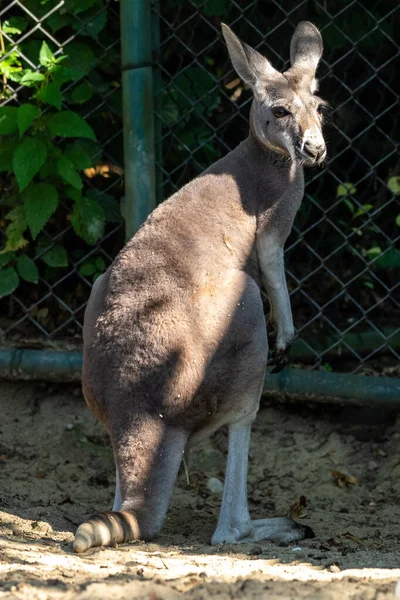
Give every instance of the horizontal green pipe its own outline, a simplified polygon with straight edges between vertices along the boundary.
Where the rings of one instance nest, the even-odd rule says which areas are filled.
[[[396,410],[400,410],[400,378],[364,376],[295,369],[287,369],[278,374],[266,374],[264,389],[264,395],[271,397],[302,401],[319,402],[331,402],[343,404],[364,405],[379,407],[386,406]],[[81,381],[82,353],[76,352],[4,348],[0,350],[0,379],[17,379],[61,381]]]
[[[81,381],[82,359],[82,352],[43,350],[19,349],[11,348],[0,349],[0,379],[15,379],[38,380],[61,381]]]
[[[278,374],[266,374],[264,386],[264,396],[277,397],[293,400],[316,402],[328,402],[379,407],[386,406],[400,411],[400,378],[368,376],[296,369],[286,369]]]

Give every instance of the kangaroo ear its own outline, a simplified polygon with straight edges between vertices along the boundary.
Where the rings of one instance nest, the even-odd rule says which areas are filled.
[[[307,21],[303,21],[298,24],[292,38],[290,48],[290,57],[292,68],[297,70],[301,70],[310,77],[313,78],[323,51],[323,44],[321,35],[317,28],[311,23]]]
[[[265,57],[248,45],[240,40],[227,25],[222,24],[222,32],[227,45],[228,50],[232,64],[238,75],[247,83],[253,86],[260,77],[275,77],[278,73]]]

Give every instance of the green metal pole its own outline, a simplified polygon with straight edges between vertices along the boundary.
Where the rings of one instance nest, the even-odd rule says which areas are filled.
[[[163,177],[161,168],[162,158],[162,123],[160,118],[162,107],[162,99],[161,95],[162,89],[162,82],[160,70],[158,66],[160,61],[160,30],[159,17],[160,5],[159,0],[153,0],[153,5],[154,9],[152,13],[152,36],[153,56],[156,64],[153,68],[154,113],[155,143],[155,155],[156,199],[156,203],[159,204],[163,201]]]
[[[151,0],[121,0],[120,5],[121,33],[122,84],[123,92],[124,146],[124,169],[125,199],[124,214],[126,226],[126,240],[130,239],[155,207],[156,201],[155,178],[154,117],[153,94]]]

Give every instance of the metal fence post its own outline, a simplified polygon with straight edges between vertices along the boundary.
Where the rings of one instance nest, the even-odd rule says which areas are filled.
[[[154,122],[152,56],[151,0],[121,0],[120,7],[121,31],[121,48],[124,134],[124,166],[125,200],[124,214],[126,226],[125,236],[127,241],[131,238],[156,205],[155,173]]]

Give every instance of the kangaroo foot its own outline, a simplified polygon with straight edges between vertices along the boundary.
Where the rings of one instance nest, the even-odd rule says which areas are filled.
[[[272,541],[277,543],[288,544],[292,542],[315,537],[314,533],[310,527],[302,525],[291,519],[285,518],[272,518],[268,519],[262,519],[250,521],[250,527],[246,527],[247,531],[245,533],[242,527],[217,527],[212,539],[212,545],[227,543],[246,543],[264,540]]]

